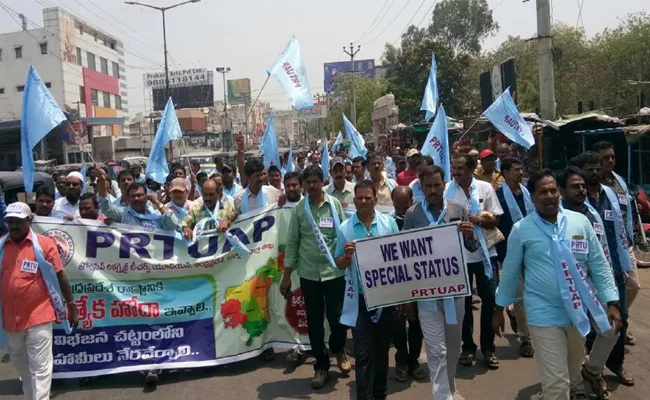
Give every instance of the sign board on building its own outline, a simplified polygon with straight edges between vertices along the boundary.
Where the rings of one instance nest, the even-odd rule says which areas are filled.
[[[517,93],[517,79],[515,64],[515,59],[511,58],[493,67],[491,71],[486,71],[480,74],[480,89],[482,110],[485,111],[502,92],[509,87],[513,98],[516,104],[518,102]]]
[[[340,74],[348,73],[352,71],[351,63],[346,61],[347,62],[332,62],[324,64],[324,88],[327,93],[332,93],[338,85],[338,82],[342,75]],[[367,59],[365,60],[360,60],[354,61],[354,69],[356,76],[360,76],[374,78],[376,73],[375,68],[375,59]]]
[[[207,107],[214,106],[214,86],[211,84],[207,85],[193,86],[171,87],[170,90],[170,95],[176,109],[190,108]],[[168,99],[164,88],[158,89],[152,89],[153,99],[154,111],[163,111]]]
[[[191,68],[193,69],[188,69],[173,71],[169,71],[169,87],[185,87],[192,86],[213,85],[213,73],[205,68]],[[144,84],[146,88],[161,89],[165,89],[165,74],[163,70],[162,72],[148,73],[144,73]]]
[[[227,80],[228,100],[230,104],[251,104],[251,86],[249,77],[243,79]]]
[[[314,107],[306,109],[294,110],[296,119],[310,119],[327,118],[327,107],[326,103],[314,103]]]

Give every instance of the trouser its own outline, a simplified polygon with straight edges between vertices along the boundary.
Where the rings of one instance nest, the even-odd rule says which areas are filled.
[[[397,366],[405,366],[410,370],[417,368],[419,364],[418,359],[422,348],[423,336],[419,319],[409,320],[404,316],[399,316],[395,328],[393,335],[393,342],[396,348],[395,361]],[[408,321],[408,332],[406,327],[407,319]]]
[[[7,343],[8,349],[12,362],[20,375],[25,399],[30,400],[48,400],[50,396],[53,366],[52,337],[52,323],[46,323],[31,327],[23,332],[7,332]]]
[[[476,277],[476,285],[478,294],[481,299],[480,322],[480,343],[481,349],[484,355],[488,352],[495,352],[495,346],[494,341],[495,335],[492,326],[492,321],[495,303],[495,295],[498,282],[498,269],[496,266],[496,258],[491,258],[492,268],[492,278],[488,278],[485,274],[484,267],[482,262],[468,264],[468,270],[470,285],[472,284],[473,277]],[[474,320],[472,309],[472,301],[471,296],[465,297],[465,312],[462,324],[462,348],[464,352],[476,353],[477,347],[473,340]]]
[[[426,346],[428,367],[432,386],[433,400],[453,400],[453,396],[456,390],[455,385],[455,375],[461,347],[461,323],[464,313],[464,298],[458,298],[454,300],[458,323],[451,325],[445,323],[444,309],[438,300],[437,303],[437,311],[429,311],[419,308],[419,317]]]
[[[634,255],[633,247],[629,247],[629,252],[632,264],[632,270],[628,274],[626,286],[627,309],[629,313],[629,309],[635,300],[641,287],[640,282],[635,254]]]
[[[368,312],[363,296],[359,296],[359,311],[356,326],[351,328],[354,342],[356,386],[357,400],[374,400],[385,399],[387,395],[387,380],[390,343],[398,316],[396,307],[392,306],[383,308],[380,319],[375,323],[371,318],[376,311]]]
[[[338,353],[343,351],[346,338],[346,328],[339,321],[343,304],[345,288],[345,277],[341,277],[326,281],[314,281],[302,278],[299,280],[303,292],[307,317],[309,339],[313,353],[316,359],[314,370],[329,370],[330,364],[329,354],[325,344],[325,332],[323,315],[325,314],[330,327],[329,348],[332,353]]]
[[[580,393],[584,392],[583,381],[581,375],[581,367],[584,360],[584,341],[577,329],[573,326],[565,327],[546,327],[530,326],[532,344],[535,351],[535,359],[538,378],[542,387],[541,399],[546,400],[570,400],[570,392]]]
[[[597,336],[593,329],[587,337],[586,347],[589,352],[589,361],[586,365],[591,373],[600,373],[605,366],[616,374],[622,370],[625,357],[625,340],[628,324],[628,314],[626,304],[626,281],[624,275],[615,273],[614,277],[616,282],[619,294],[620,311],[622,323],[621,331],[617,335],[610,331],[613,336],[608,339],[613,342],[610,346],[607,340],[601,340],[602,344],[598,345],[600,336]]]

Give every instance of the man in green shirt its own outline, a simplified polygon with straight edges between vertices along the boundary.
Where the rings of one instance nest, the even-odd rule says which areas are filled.
[[[345,285],[344,272],[336,268],[332,258],[336,248],[338,226],[344,221],[345,217],[341,204],[337,199],[324,193],[323,188],[323,175],[320,166],[313,165],[304,169],[302,177],[307,196],[298,202],[292,211],[286,248],[284,276],[280,288],[282,294],[286,297],[291,293],[291,273],[295,268],[300,278],[300,286],[303,292],[311,347],[316,358],[315,375],[311,384],[314,389],[322,388],[328,379],[330,364],[329,354],[325,345],[325,333],[323,315],[326,314],[330,329],[329,348],[335,355],[339,369],[346,374],[351,371],[351,365],[344,350],[346,335],[346,328],[339,323],[344,299]]]
[[[346,181],[346,167],[341,157],[333,157],[331,163],[331,167],[330,171],[331,179],[331,183],[325,188],[325,192],[340,201],[343,207],[347,207],[349,205],[353,205],[354,193],[354,183]]]

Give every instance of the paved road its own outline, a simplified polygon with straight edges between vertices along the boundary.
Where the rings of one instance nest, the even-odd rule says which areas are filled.
[[[143,390],[142,377],[137,374],[120,374],[97,379],[89,387],[80,387],[76,379],[58,382],[53,391],[53,397],[58,400],[109,399],[113,400],[126,399],[184,400],[205,399],[258,399],[262,400],[283,399],[353,399],[355,390],[354,373],[347,377],[333,370],[331,380],[325,388],[316,392],[310,388],[309,383],[313,373],[313,358],[296,368],[281,353],[270,363],[255,359],[212,370],[189,370],[172,372],[164,376],[159,386],[153,391]],[[509,334],[503,339],[497,338],[497,353],[501,360],[501,368],[496,371],[489,371],[480,364],[470,368],[459,366],[457,373],[457,383],[461,392],[467,400],[480,399],[527,399],[540,389],[535,374],[534,360],[518,358],[518,344],[513,334]],[[650,289],[642,290],[632,310],[631,327],[637,339],[637,346],[629,347],[626,366],[636,378],[636,386],[632,388],[619,386],[611,375],[606,378],[616,400],[638,400],[650,398],[650,367],[642,360],[650,360],[650,320],[643,317],[650,306]],[[399,383],[392,378],[392,366],[389,372],[389,399],[431,399],[431,385],[428,380],[424,382]],[[0,399],[20,399],[19,390],[20,384],[10,363],[0,363]],[[650,270],[641,270],[642,285],[646,288],[650,287]]]

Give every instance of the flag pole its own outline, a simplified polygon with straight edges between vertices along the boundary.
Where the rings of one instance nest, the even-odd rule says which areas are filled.
[[[460,138],[456,140],[456,142],[460,141],[471,129],[480,119],[483,115],[482,113],[467,129]]]
[[[251,105],[251,106],[246,114],[246,121],[248,117],[248,116],[252,110],[259,99],[259,98],[261,94],[268,82],[270,77],[271,76],[267,74],[267,77],[262,87],[259,91],[257,96],[255,100]]]

